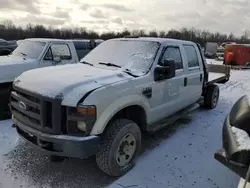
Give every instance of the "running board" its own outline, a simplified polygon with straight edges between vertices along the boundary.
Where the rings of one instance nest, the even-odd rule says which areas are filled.
[[[192,105],[191,105],[184,109],[180,111],[179,111],[173,115],[170,116],[150,125],[148,125],[147,130],[149,132],[156,132],[170,125],[171,125],[184,116],[190,112],[195,110],[200,107],[200,104],[196,103]]]

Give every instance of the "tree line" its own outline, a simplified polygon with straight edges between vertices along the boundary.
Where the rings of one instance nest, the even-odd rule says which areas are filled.
[[[94,31],[88,30],[82,27],[80,28],[75,28],[71,29],[67,28],[57,29],[50,27],[46,27],[42,25],[36,25],[28,24],[24,27],[17,26],[8,20],[0,24],[0,38],[7,40],[18,40],[28,38],[48,38],[71,39],[81,38],[84,39],[103,39],[105,40],[113,38],[117,38],[131,35],[134,36],[157,37],[179,39],[192,41],[201,44],[201,46],[204,46],[206,42],[214,42],[221,43],[225,42],[232,41],[239,43],[250,43],[249,37],[250,37],[249,32],[247,29],[241,37],[236,37],[233,33],[227,34],[216,32],[211,32],[207,30],[202,30],[194,28],[183,28],[178,30],[172,29],[168,31],[157,31],[155,30],[147,32],[144,30],[131,30],[126,29],[121,32],[106,32],[100,34]]]

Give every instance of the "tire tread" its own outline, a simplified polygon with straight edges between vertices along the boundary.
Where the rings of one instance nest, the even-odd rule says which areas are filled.
[[[214,89],[218,87],[217,85],[210,85],[212,86],[208,86],[207,91],[204,98],[204,107],[206,107],[208,109],[212,109],[214,108],[212,104],[212,100]]]
[[[96,156],[96,161],[100,169],[106,173],[112,176],[117,176],[111,172],[109,166],[109,153],[112,146],[113,141],[118,132],[127,124],[134,123],[133,121],[126,119],[116,119],[118,120],[114,120],[111,124],[110,123],[104,133],[103,137],[102,138],[101,143]]]

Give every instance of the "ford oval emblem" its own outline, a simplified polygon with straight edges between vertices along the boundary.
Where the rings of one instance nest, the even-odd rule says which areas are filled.
[[[27,107],[25,103],[21,101],[19,101],[18,104],[19,107],[24,110],[27,110]]]

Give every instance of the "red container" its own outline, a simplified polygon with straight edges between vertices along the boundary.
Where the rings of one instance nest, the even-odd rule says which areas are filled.
[[[231,45],[226,45],[224,53],[224,64],[229,65],[246,66],[250,66],[250,44],[229,44]]]

